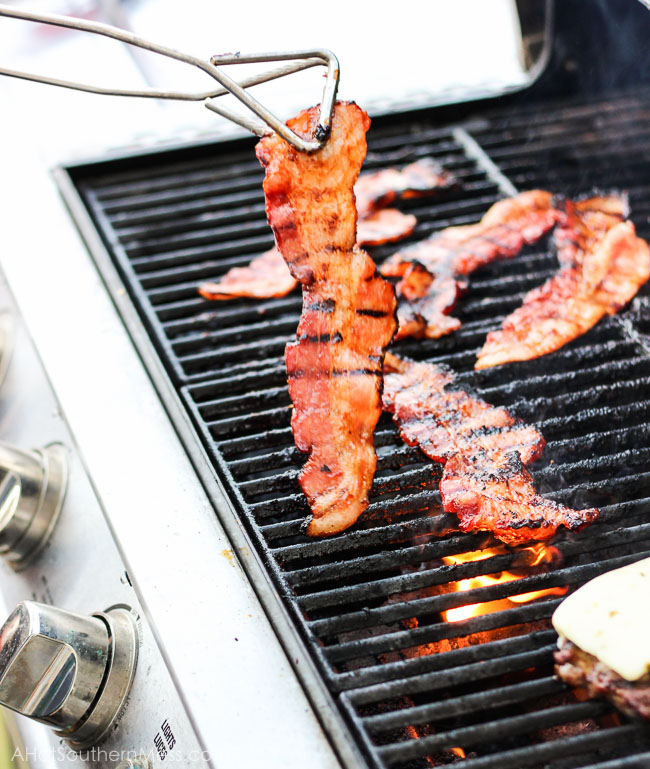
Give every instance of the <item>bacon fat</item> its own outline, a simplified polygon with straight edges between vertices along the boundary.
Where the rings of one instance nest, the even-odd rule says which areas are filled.
[[[298,479],[313,512],[306,533],[315,536],[333,535],[352,525],[367,506],[367,499],[376,467],[373,433],[381,412],[381,387],[384,350],[395,332],[395,299],[392,285],[377,275],[373,260],[355,245],[357,217],[353,189],[367,149],[365,135],[370,123],[367,115],[354,103],[336,103],[330,137],[321,151],[311,154],[300,153],[275,134],[263,138],[257,146],[257,155],[266,171],[264,185],[267,215],[279,248],[293,277],[303,285],[303,308],[296,341],[288,344],[285,352],[290,394],[293,403],[292,428],[297,448],[310,455]],[[318,118],[318,108],[311,108],[289,121],[288,125],[302,136],[311,137]]]
[[[405,442],[418,447],[430,458],[445,465],[440,487],[444,511],[458,514],[462,531],[487,530],[509,545],[553,536],[561,524],[574,531],[597,519],[598,513],[595,509],[575,511],[543,498],[536,493],[532,478],[524,467],[541,456],[546,442],[538,430],[513,417],[506,409],[495,407],[461,390],[448,389],[455,377],[448,369],[431,364],[411,362],[388,353],[384,380],[383,408],[391,413]]]
[[[383,275],[403,278],[397,285],[399,330],[396,339],[408,336],[438,338],[460,327],[460,321],[449,317],[459,295],[468,287],[464,277],[497,259],[513,258],[525,245],[535,242],[553,227],[558,217],[551,193],[540,190],[533,190],[499,202],[493,205],[477,224],[448,228],[391,256],[380,268]],[[432,277],[427,286],[420,273],[414,276],[414,271],[421,273],[424,268]],[[414,281],[419,287],[419,292],[414,289]]]
[[[529,292],[520,307],[505,319],[500,329],[489,333],[474,365],[477,370],[509,362],[533,359],[557,350],[590,329],[605,315],[613,315],[630,301],[650,276],[650,249],[645,241],[637,237],[633,223],[620,221],[625,214],[622,205],[620,215],[610,212],[597,214],[592,210],[584,213],[569,208],[567,219],[555,233],[561,269],[543,285]]]

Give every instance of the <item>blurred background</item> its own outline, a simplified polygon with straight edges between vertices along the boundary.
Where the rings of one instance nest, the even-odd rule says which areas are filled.
[[[32,10],[64,14],[102,21],[128,29],[152,40],[207,59],[213,54],[325,47],[334,50],[341,63],[340,97],[356,100],[373,115],[390,107],[455,100],[459,94],[498,90],[522,84],[526,78],[515,0],[406,0],[401,3],[332,0],[323,4],[307,4],[293,0],[277,3],[248,0],[225,2],[154,0],[67,0],[34,0],[10,3]],[[120,147],[152,136],[165,137],[232,131],[232,126],[197,103],[154,102],[81,94],[45,86],[0,78],[0,93],[3,97],[3,117],[22,127],[35,121],[34,141],[57,155],[89,154],[107,147]],[[141,84],[200,90],[211,87],[212,79],[193,68],[95,36],[9,19],[0,19],[0,65],[111,86],[136,87]],[[258,98],[284,118],[319,101],[322,88],[322,72],[319,68],[251,89]],[[229,69],[238,76],[247,72],[242,64]]]

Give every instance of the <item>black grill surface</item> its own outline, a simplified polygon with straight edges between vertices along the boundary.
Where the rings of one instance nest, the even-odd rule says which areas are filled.
[[[298,292],[283,299],[210,303],[197,296],[197,283],[220,275],[272,245],[273,239],[265,219],[261,172],[249,140],[185,148],[68,169],[174,386],[210,457],[328,689],[370,767],[412,769],[460,761],[461,747],[468,768],[571,767],[650,767],[650,729],[618,716],[607,703],[584,701],[553,677],[552,652],[557,639],[548,619],[562,597],[556,593],[525,603],[509,602],[507,597],[547,588],[577,585],[605,571],[650,555],[650,315],[647,289],[627,309],[556,353],[534,361],[474,373],[474,358],[486,335],[558,266],[547,242],[527,249],[517,259],[492,265],[472,276],[470,291],[457,307],[463,329],[445,339],[404,342],[395,351],[423,360],[442,361],[459,373],[458,383],[540,427],[549,445],[532,472],[541,493],[574,507],[601,506],[601,520],[581,533],[556,537],[552,562],[532,567],[530,550],[500,547],[486,535],[459,534],[454,517],[442,514],[438,489],[441,468],[402,443],[386,414],[376,430],[378,466],[368,513],[348,533],[314,542],[299,532],[308,508],[296,482],[304,458],[293,446],[282,350],[297,326],[301,301]],[[594,189],[629,189],[634,220],[641,236],[650,237],[650,93],[635,91],[597,102],[557,103],[485,113],[461,126],[439,127],[435,112],[377,119],[370,131],[367,170],[433,156],[457,175],[460,186],[431,198],[403,203],[419,220],[412,242],[442,227],[476,221],[502,195],[538,186],[571,195]],[[499,601],[493,612],[451,623],[441,613],[462,605]],[[524,579],[457,591],[452,583],[511,570]],[[483,560],[457,563],[442,558],[490,547],[493,553]],[[372,254],[380,262],[392,249],[384,246]]]

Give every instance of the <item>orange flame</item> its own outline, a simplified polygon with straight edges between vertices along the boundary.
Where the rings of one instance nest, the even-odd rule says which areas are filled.
[[[420,739],[422,735],[418,729],[414,725],[410,725],[406,727],[406,732],[409,737],[413,739]],[[465,758],[466,754],[464,750],[460,747],[453,747],[449,749],[452,753],[461,758]],[[438,764],[430,757],[426,757],[425,760],[428,766],[435,766]]]
[[[407,726],[406,732],[410,738],[415,739],[420,739],[421,735],[417,728],[413,725]],[[432,766],[436,765],[431,757],[426,757],[425,760],[427,765]]]
[[[465,605],[442,612],[443,619],[448,622],[455,622],[499,611],[549,595],[565,595],[567,587],[554,587],[545,589],[513,595],[507,598],[482,603]],[[523,578],[510,572],[505,571],[495,576],[479,576],[461,580],[453,584],[455,591],[462,592],[477,588],[484,587],[518,580]],[[475,561],[483,560],[503,552],[497,549],[468,552],[442,558],[447,565],[455,565]],[[552,547],[546,546],[541,542],[521,550],[531,552],[531,558],[526,560],[528,565],[535,566],[543,562],[551,562],[557,551]]]

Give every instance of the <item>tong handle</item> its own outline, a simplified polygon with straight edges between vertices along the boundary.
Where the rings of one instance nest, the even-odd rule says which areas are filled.
[[[209,75],[220,84],[222,88],[197,93],[155,90],[112,89],[39,75],[6,68],[0,68],[1,75],[98,94],[191,101],[203,101],[207,108],[260,136],[268,132],[265,124],[300,151],[313,152],[321,148],[327,139],[331,128],[331,120],[339,79],[339,65],[335,55],[327,49],[242,55],[238,54],[216,55],[209,61],[146,40],[131,32],[98,22],[58,15],[32,12],[0,4],[0,16],[41,23],[102,35],[196,67]],[[321,102],[321,110],[313,141],[306,140],[295,133],[273,113],[247,92],[246,88],[312,67],[325,65],[328,71]],[[268,61],[292,62],[245,79],[238,83],[220,70],[220,66],[241,63],[258,63]],[[263,124],[215,103],[215,99],[230,92],[261,120]]]

